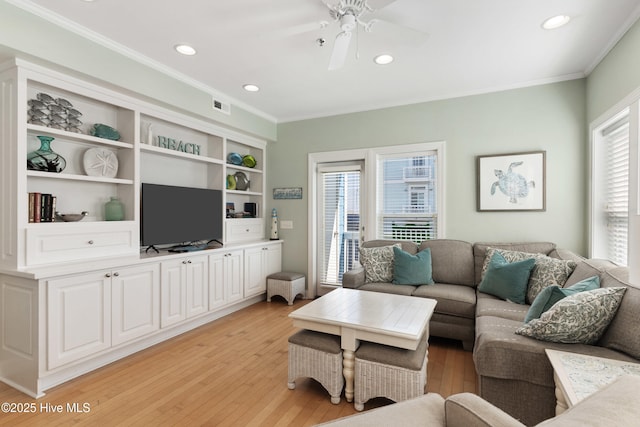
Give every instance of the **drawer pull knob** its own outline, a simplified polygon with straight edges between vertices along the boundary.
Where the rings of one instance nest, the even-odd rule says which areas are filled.
[[[90,245],[94,244],[94,241],[93,240],[89,240],[88,243]]]
[[[105,277],[110,278],[111,276],[111,274],[110,273],[106,273],[105,276]]]
[[[119,275],[118,271],[117,273],[116,271],[113,275],[116,277],[120,276]]]

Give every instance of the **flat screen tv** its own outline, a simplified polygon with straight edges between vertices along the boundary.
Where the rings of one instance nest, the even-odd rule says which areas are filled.
[[[223,215],[224,211],[222,194],[221,190],[196,188],[142,183],[141,194],[141,246],[169,245],[167,244],[186,245],[195,242],[216,240],[221,242],[223,235]]]

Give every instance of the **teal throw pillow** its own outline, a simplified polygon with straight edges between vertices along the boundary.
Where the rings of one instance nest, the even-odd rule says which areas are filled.
[[[535,265],[535,259],[531,258],[521,261],[509,263],[505,259],[499,252],[495,252],[491,258],[483,278],[478,287],[479,291],[496,296],[503,299],[520,304],[525,304],[526,293],[530,275]]]
[[[525,323],[527,323],[534,319],[539,318],[544,312],[548,311],[551,307],[564,298],[577,293],[597,289],[600,287],[600,281],[598,276],[594,276],[583,280],[567,288],[561,288],[556,285],[551,286],[544,289],[539,293],[533,302],[525,317]]]
[[[432,273],[432,265],[430,248],[426,248],[415,255],[413,255],[397,247],[393,247],[394,257],[394,265],[393,284],[406,285],[418,285],[433,284]]]

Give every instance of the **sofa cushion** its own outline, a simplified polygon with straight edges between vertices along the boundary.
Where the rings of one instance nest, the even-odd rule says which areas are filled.
[[[534,319],[539,318],[543,313],[547,311],[558,302],[564,298],[577,293],[597,289],[600,285],[600,281],[598,276],[594,276],[566,288],[561,288],[556,285],[549,286],[542,290],[537,296],[531,305],[524,320],[527,323]]]
[[[433,284],[432,273],[432,267],[431,252],[429,248],[422,250],[415,255],[410,254],[398,247],[393,247],[394,255],[394,261],[393,284],[406,285],[426,285]]]
[[[513,243],[494,243],[478,242],[473,245],[473,249],[475,268],[475,282],[480,283],[482,276],[482,268],[485,261],[487,249],[491,247],[501,249],[532,253],[540,253],[546,255],[548,255],[553,252],[556,247],[555,243],[545,242],[535,242]]]
[[[476,317],[483,316],[491,316],[518,321],[518,322],[522,323],[530,306],[527,305],[515,304],[511,302],[503,300],[499,298],[479,291],[477,294]]]
[[[386,426],[419,427],[419,426],[440,427],[445,426],[445,419],[444,398],[436,393],[428,393],[428,394],[415,398],[376,408],[353,415],[348,416],[324,423],[318,425],[318,427],[361,427]]]
[[[417,286],[407,285],[395,285],[389,282],[378,282],[374,283],[367,283],[357,289],[361,290],[379,292],[402,295],[411,296],[415,290]]]
[[[628,267],[617,267],[617,268],[609,270],[601,275],[601,285],[606,288],[613,287],[625,286],[627,290],[615,316],[598,344],[613,349],[623,352],[640,360],[640,334],[638,334],[638,325],[640,325],[640,288],[633,285],[628,282]]]
[[[490,316],[476,317],[476,338],[473,355],[474,364],[478,375],[500,379],[524,381],[546,387],[554,387],[553,370],[545,352],[546,348],[632,362],[638,362],[634,358],[614,350],[598,346],[582,344],[567,344],[541,341],[520,335],[516,335],[515,331],[523,325],[521,321],[512,320]]]
[[[563,286],[566,287],[570,286],[590,277],[598,275],[608,270],[616,267],[616,265],[610,261],[606,260],[592,259],[586,259],[578,263],[578,264]]]
[[[531,272],[535,264],[535,260],[532,258],[514,262],[508,262],[500,252],[496,251],[492,255],[482,280],[478,287],[479,291],[486,293],[520,304],[524,304],[526,295],[527,286]]]
[[[476,292],[472,287],[448,284],[436,283],[432,285],[425,285],[417,287],[413,293],[414,296],[435,299],[437,302],[434,312],[445,314],[473,319],[475,315],[476,299]]]
[[[486,270],[490,260],[495,252],[499,253],[509,262],[513,262],[520,261],[531,258],[535,258],[535,265],[531,273],[527,287],[526,302],[531,304],[539,293],[545,288],[549,286],[556,285],[562,287],[577,265],[576,261],[552,258],[543,254],[535,254],[527,252],[506,250],[497,248],[488,248],[486,252],[487,257],[483,266],[483,275]]]
[[[541,423],[536,427],[573,427],[596,426],[607,426],[626,427],[637,426],[640,418],[640,408],[638,404],[638,390],[640,386],[640,377],[628,375],[620,378],[612,383],[607,385],[558,416]]]
[[[395,245],[390,246],[374,247],[361,247],[359,251],[360,257],[360,262],[363,266],[365,270],[365,283],[380,282],[391,282],[393,278],[394,255],[393,248]]]
[[[454,427],[524,427],[525,425],[521,423],[500,409],[473,393],[465,392],[449,396],[445,401],[445,414],[447,426]]]
[[[517,330],[516,334],[523,335],[545,341],[568,343],[596,344],[615,315],[626,289],[622,287],[615,288],[602,288],[575,294],[560,301],[538,319],[534,319]]]
[[[432,277],[436,283],[445,283],[470,286],[475,286],[475,268],[473,254],[473,245],[466,241],[446,239],[437,239],[433,240],[426,240],[422,242],[419,248],[421,250],[428,248],[431,250],[432,265]]]

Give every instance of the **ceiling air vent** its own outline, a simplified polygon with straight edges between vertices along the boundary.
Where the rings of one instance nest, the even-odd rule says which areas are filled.
[[[212,100],[212,105],[213,109],[219,111],[228,115],[230,115],[230,105],[229,103],[213,97]]]

